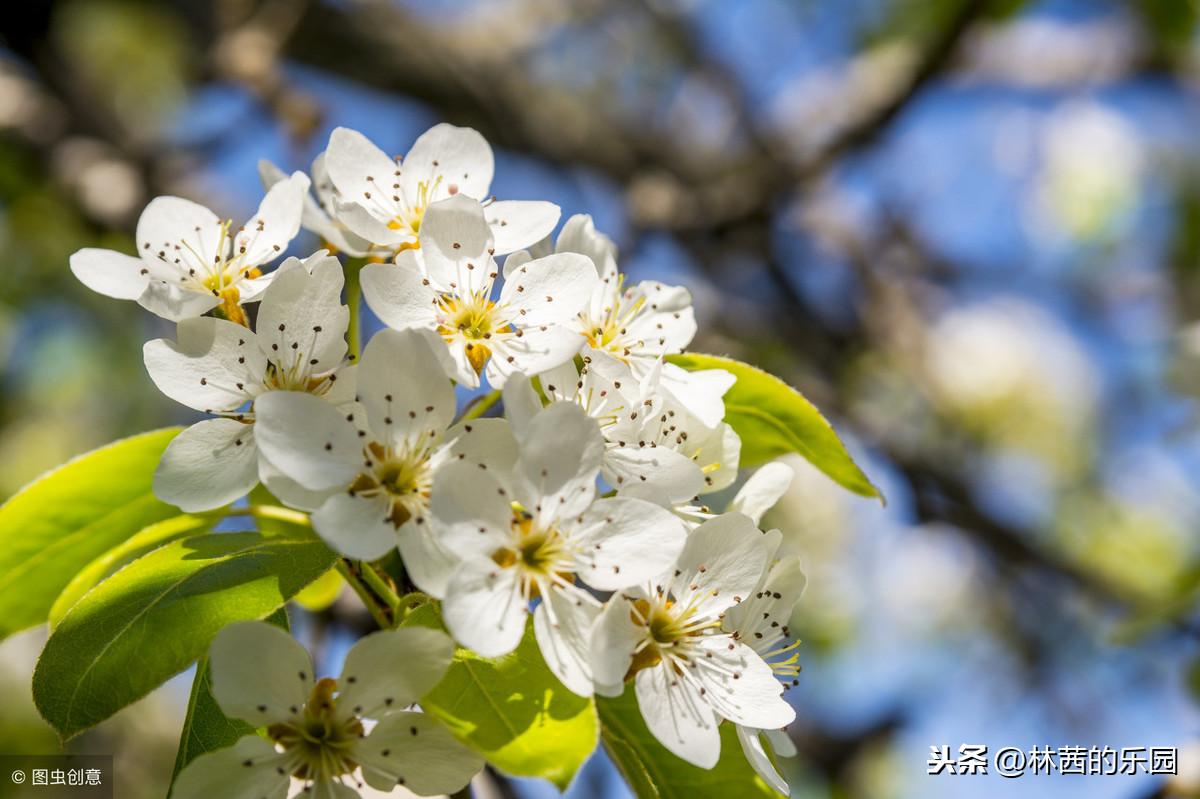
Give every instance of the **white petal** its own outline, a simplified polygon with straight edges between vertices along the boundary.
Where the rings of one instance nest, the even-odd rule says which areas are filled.
[[[350,312],[340,299],[344,281],[340,262],[335,257],[325,256],[309,266],[278,270],[272,284],[263,295],[256,326],[259,333],[259,342],[265,354],[276,363],[308,374],[322,374],[340,364],[346,353],[345,337]]]
[[[782,697],[783,687],[769,666],[746,644],[733,641],[732,637],[719,635],[701,639],[700,647],[706,657],[697,659],[699,666],[693,672],[706,689],[704,697],[720,715],[736,723],[762,729],[779,729],[795,720],[795,711]]]
[[[453,794],[462,789],[483,766],[483,759],[457,741],[445,727],[427,714],[414,712],[392,714],[378,723],[364,739],[355,746],[354,758],[362,764],[364,780],[377,790],[390,791],[399,783],[405,788],[419,795]]]
[[[737,380],[731,373],[718,369],[689,372],[674,364],[666,363],[662,366],[660,387],[678,402],[705,426],[711,428],[716,426],[725,417],[725,407],[722,398]]]
[[[595,483],[604,449],[603,441],[598,424],[575,405],[568,403],[553,403],[545,408],[529,423],[525,437],[520,442],[521,451],[514,472],[514,490],[518,501],[537,516],[548,515],[555,518],[565,518],[579,514],[591,504],[596,490]]]
[[[311,517],[314,529],[331,547],[346,557],[365,560],[374,560],[386,554],[397,545],[397,534],[390,517],[391,506],[382,494],[371,498],[340,492],[331,496]]]
[[[593,690],[590,657],[591,630],[601,611],[601,604],[584,591],[576,589],[569,592],[559,589],[549,591],[534,611],[534,629],[541,653],[548,667],[569,690],[580,696],[592,696]]]
[[[239,739],[233,746],[200,755],[181,772],[171,789],[172,799],[212,799],[216,797],[253,797],[257,799],[285,799],[290,783],[290,778],[286,771],[282,775],[277,771],[286,761],[286,756],[276,751],[271,743],[258,735],[250,734]]]
[[[308,490],[317,491],[348,486],[362,469],[362,446],[355,426],[340,410],[310,394],[299,392],[270,392],[257,398],[255,405],[255,436],[261,451],[274,466]]]
[[[268,263],[278,257],[299,232],[304,201],[310,182],[307,176],[297,170],[287,180],[276,183],[269,189],[261,202],[257,212],[235,236],[234,255],[241,258],[240,265],[246,267]]]
[[[515,569],[500,569],[490,558],[478,557],[464,561],[449,583],[443,605],[443,616],[447,627],[458,642],[485,657],[498,657],[514,650],[523,636],[528,607],[520,592]]]
[[[662,504],[679,504],[697,496],[704,487],[704,475],[700,467],[691,459],[679,452],[665,447],[651,447],[620,446],[607,448],[603,464],[605,480],[620,489],[622,493],[653,500]]]
[[[447,585],[461,559],[441,543],[435,522],[428,520],[419,524],[410,519],[398,531],[398,546],[407,575],[418,589],[436,598],[444,597]]]
[[[545,394],[551,401],[558,400],[574,401],[580,392],[580,374],[572,358],[566,360],[560,365],[543,372],[539,376],[539,381]]]
[[[307,650],[286,631],[265,622],[239,622],[224,627],[215,636],[210,648],[210,663],[213,695],[226,715],[244,720],[255,726],[264,726],[296,717],[306,701],[315,680],[312,661]]]
[[[200,291],[182,288],[174,283],[155,279],[150,281],[137,301],[145,309],[168,321],[179,321],[200,316],[218,305],[220,300],[207,291]]]
[[[767,730],[763,732],[771,744],[776,754],[782,757],[795,757],[798,753],[796,746],[785,730]]]
[[[428,277],[438,289],[461,294],[484,292],[490,287],[497,269],[491,254],[493,245],[491,231],[484,218],[484,211],[479,202],[466,195],[457,195],[431,205],[425,213],[420,232],[421,251]]]
[[[749,596],[761,579],[776,544],[774,540],[762,533],[748,518],[736,512],[709,519],[690,534],[677,562],[677,567],[682,573],[675,581],[674,593],[679,601],[690,601],[684,597],[698,597],[697,606],[702,613],[714,615]]]
[[[758,650],[757,640],[773,641],[768,630],[774,626],[787,625],[806,586],[806,577],[799,556],[792,556],[775,562],[754,594],[754,601],[743,602],[729,609],[723,618],[723,628],[728,631],[737,631],[741,639]],[[777,646],[776,638],[768,648]]]
[[[666,509],[640,499],[615,497],[596,500],[583,515],[583,520],[571,538],[581,545],[576,564],[578,574],[589,586],[601,590],[616,590],[645,582],[666,570],[674,563],[685,543],[687,531],[681,520]]]
[[[690,763],[704,769],[711,769],[719,761],[721,744],[716,717],[692,683],[675,675],[666,662],[657,666],[640,670],[635,677],[635,686],[640,710],[649,730],[668,750]]]
[[[766,511],[773,507],[789,488],[794,478],[794,470],[781,460],[766,464],[756,471],[739,490],[729,506],[729,510],[740,512],[748,517],[758,525]]]
[[[672,353],[679,352],[688,346],[697,331],[690,292],[682,286],[671,286],[654,281],[642,281],[625,293],[624,302],[632,306],[641,306],[644,310],[632,318],[627,327],[628,335],[644,342],[658,352]]]
[[[524,327],[569,323],[586,307],[598,283],[594,266],[588,257],[573,253],[557,253],[527,263],[518,268],[505,281],[499,301],[510,309],[510,319]]]
[[[309,490],[285,475],[260,452],[258,468],[260,481],[281,503],[289,507],[311,512],[320,508],[333,492],[343,490],[341,487],[319,491]]]
[[[453,458],[475,466],[482,464],[494,475],[503,481],[511,471],[517,456],[517,443],[508,420],[500,418],[481,418],[457,424],[447,431],[445,438],[449,445],[449,453]]]
[[[145,290],[149,280],[149,268],[142,259],[105,249],[85,248],[74,253],[69,260],[71,272],[89,289],[106,296],[120,299],[137,300]]]
[[[451,551],[465,557],[475,554],[482,556],[488,555],[507,540],[512,517],[510,498],[494,475],[467,462],[455,462],[441,468],[436,473],[431,497],[432,511],[439,540]]]
[[[256,344],[255,335],[242,326],[225,320],[207,317],[181,321],[177,328],[177,342],[159,338],[144,345],[144,361],[150,377],[163,393],[180,403],[202,411],[233,411],[248,402],[259,388],[266,368],[266,360]]]
[[[571,360],[579,351],[585,339],[570,328],[559,326],[547,326],[543,328],[534,327],[524,328],[519,336],[510,336],[505,341],[492,344],[493,354],[486,367],[487,378],[493,388],[502,389],[509,377],[515,374],[532,375],[542,373],[560,366]]]
[[[506,381],[503,391],[503,403],[505,415],[511,425],[513,432],[519,436],[524,436],[528,426],[534,416],[543,408],[542,403],[533,387],[532,382],[529,378],[523,375],[515,375],[510,379]]]
[[[366,242],[384,246],[394,246],[415,241],[415,237],[405,228],[392,229],[375,214],[386,214],[381,210],[368,210],[357,204],[338,199],[334,203],[334,215],[337,221]],[[371,248],[369,243],[365,249]]]
[[[360,132],[340,127],[332,131],[324,162],[330,178],[345,201],[357,204],[369,211],[376,218],[386,222],[400,209],[391,198],[397,192],[390,187],[397,182],[401,167]]]
[[[631,600],[640,597],[640,592],[629,592],[630,600],[620,593],[613,595],[593,626],[591,648],[591,664],[596,693],[607,696],[618,696],[623,693],[625,676],[631,664],[634,650],[645,634],[644,629],[635,624],[632,617]]]
[[[442,123],[434,126],[417,138],[402,163],[402,185],[409,200],[416,196],[419,182],[426,181],[432,187],[436,184],[442,196],[457,192],[480,200],[487,199],[494,170],[494,159],[490,146],[476,130]]]
[[[454,646],[449,636],[439,630],[417,627],[376,632],[358,640],[347,654],[339,679],[338,709],[349,709],[357,716],[377,719],[415,703],[441,680],[454,655]]]
[[[542,201],[496,201],[486,207],[486,218],[492,230],[496,254],[506,254],[533,245],[551,234],[557,224],[562,210],[553,203]]]
[[[395,329],[404,329],[413,327],[434,328],[437,323],[436,303],[438,296],[423,273],[417,255],[414,251],[408,250],[398,254],[395,264],[369,264],[359,273],[363,292],[370,309],[387,325]]]
[[[596,266],[598,276],[602,279],[608,276],[615,277],[617,270],[616,264],[617,250],[610,237],[596,231],[592,218],[588,215],[578,214],[568,219],[559,234],[556,244],[556,252],[572,252],[582,254],[590,258]]]
[[[146,260],[173,264],[178,256],[181,260],[181,272],[185,273],[189,267],[209,267],[228,254],[230,243],[227,235],[222,246],[222,222],[207,208],[189,200],[171,196],[153,198],[139,217],[136,234],[138,252]]]
[[[702,436],[692,435],[686,442],[685,453],[703,468],[705,486],[702,493],[711,493],[725,489],[736,480],[740,456],[741,442],[740,438],[730,425],[721,422],[715,430],[708,431]],[[697,430],[693,426],[692,433]]]
[[[448,427],[456,411],[455,394],[437,352],[441,347],[436,334],[427,330],[388,330],[378,332],[365,348],[358,371],[358,395],[368,415],[369,425],[378,441],[394,443],[426,441],[430,432],[440,433]]]
[[[790,792],[787,783],[774,767],[762,744],[759,730],[737,725],[736,730],[744,755],[754,770],[766,783],[784,796],[788,796]]]
[[[257,485],[259,457],[253,434],[253,426],[229,419],[210,419],[194,424],[175,437],[168,446],[154,474],[153,485],[155,496],[189,513],[216,509],[246,495]]]

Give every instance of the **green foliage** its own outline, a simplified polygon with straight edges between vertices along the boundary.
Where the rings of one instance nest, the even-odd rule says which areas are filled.
[[[331,569],[296,595],[293,599],[299,606],[306,610],[314,613],[326,609],[335,602],[346,584],[344,579],[335,569]]]
[[[45,621],[55,600],[82,568],[147,526],[179,514],[178,509],[154,498],[151,488],[152,475],[162,453],[179,428],[169,428],[127,438],[80,456],[34,481],[0,507],[0,638]]]
[[[198,661],[187,711],[181,733],[178,752],[172,774],[172,789],[175,779],[186,765],[202,754],[231,746],[241,737],[255,732],[255,727],[241,720],[230,718],[223,713],[211,691],[211,680],[207,655]],[[286,630],[291,629],[285,608],[280,608],[268,617],[267,621]]]
[[[778,378],[753,366],[725,357],[694,353],[669,356],[670,361],[690,371],[722,369],[733,374],[738,380],[725,396],[726,420],[741,437],[741,467],[752,467],[788,453],[799,453],[840,485],[861,496],[882,498],[881,494],[853,460],[829,423],[805,397]]]
[[[597,698],[596,703],[602,725],[602,738],[606,749],[638,799],[716,799],[762,797],[777,799],[779,795],[758,777],[745,759],[733,725],[727,722],[721,725],[721,759],[713,769],[707,770],[691,765],[665,749],[653,736],[643,721],[634,693],[631,688],[618,698]]]
[[[457,738],[486,758],[494,767],[516,776],[545,778],[564,791],[598,743],[598,724],[594,701],[568,691],[544,663],[530,623],[516,651],[500,658],[484,658],[460,648],[444,679],[420,701],[423,709],[443,722]],[[410,594],[401,600],[401,608],[407,609],[403,625],[441,627],[435,603],[418,604]]]
[[[48,619],[51,628],[55,627],[72,607],[89,591],[99,583],[136,559],[172,541],[207,532],[215,525],[216,517],[206,517],[179,515],[148,526],[124,542],[106,552],[86,566],[70,581],[51,607]]]
[[[203,534],[172,542],[131,563],[88,593],[67,613],[48,640],[33,676],[34,700],[42,716],[66,739],[96,724],[141,697],[203,655],[214,633],[231,622],[264,618],[331,567],[336,556],[313,535],[268,538],[256,533]]]

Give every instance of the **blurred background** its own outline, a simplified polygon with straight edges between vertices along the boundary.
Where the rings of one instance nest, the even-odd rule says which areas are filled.
[[[687,285],[694,293],[702,331],[693,348],[748,359],[785,377],[825,410],[890,501],[886,508],[851,496],[797,459],[794,488],[767,519],[807,561],[810,587],[792,623],[805,642],[794,732],[801,756],[785,763],[797,797],[1072,797],[1136,799],[1200,795],[1200,483],[1200,325],[1200,5],[1194,0],[514,0],[440,3],[78,0],[27,4],[0,24],[0,497],[70,456],[126,434],[192,418],[158,394],[142,370],[141,343],[170,329],[136,307],[89,293],[68,273],[67,256],[82,245],[132,250],[132,226],[147,199],[166,192],[202,200],[223,217],[247,218],[260,199],[256,159],[305,170],[335,125],[353,126],[396,154],[438,120],[477,127],[497,148],[496,195],[555,200],[567,215],[585,211],[619,243],[626,272]],[[930,745],[1180,747],[1179,776],[926,776]],[[189,687],[187,675],[70,745],[77,752],[116,752],[121,798],[163,796]],[[34,712],[27,684],[44,632],[32,631],[0,644],[0,752],[51,752],[58,744]],[[357,621],[349,601],[295,622],[328,661],[336,660]],[[594,758],[569,794],[577,798],[627,796],[603,755]],[[488,788],[501,797],[553,796],[549,784],[492,778]],[[294,250],[308,253],[317,243],[304,233]]]

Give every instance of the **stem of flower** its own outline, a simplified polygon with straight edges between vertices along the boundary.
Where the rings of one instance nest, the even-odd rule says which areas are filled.
[[[384,578],[367,562],[359,562],[359,566],[363,580],[378,597],[384,601],[394,616],[400,602],[400,598]]]
[[[392,625],[387,613],[383,608],[379,607],[371,591],[360,579],[353,562],[340,558],[335,565],[338,571],[359,597],[380,629],[389,629]]]
[[[501,399],[501,391],[497,390],[493,390],[487,394],[473,400],[461,417],[460,421],[467,421],[479,418],[484,414]]]
[[[363,258],[348,258],[344,267],[346,300],[349,311],[349,320],[347,336],[350,359],[356,363],[361,354],[361,329],[360,318],[361,295],[360,272],[366,262]]]

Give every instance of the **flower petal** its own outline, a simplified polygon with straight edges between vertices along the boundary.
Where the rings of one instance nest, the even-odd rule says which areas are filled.
[[[434,522],[420,523],[410,520],[398,530],[398,546],[407,575],[418,589],[436,598],[445,596],[446,586],[459,564],[460,558],[441,543],[437,527]]]
[[[351,495],[345,492],[339,492],[331,496],[311,517],[314,529],[330,546],[346,557],[365,560],[376,560],[397,546],[397,532],[390,518],[391,506],[383,494],[369,497]]]
[[[415,702],[439,682],[453,658],[454,646],[449,636],[439,630],[417,627],[375,632],[360,639],[348,652],[338,681],[339,689],[338,699],[339,709],[349,709],[357,716],[377,719],[393,712],[398,712]]]
[[[376,790],[390,791],[398,784],[419,795],[453,794],[462,789],[483,766],[483,759],[455,739],[446,728],[429,715],[417,712],[404,712],[391,715],[379,722],[366,737],[355,746],[354,757],[361,763],[365,781]]]
[[[487,293],[498,270],[492,257],[493,241],[481,204],[467,195],[457,195],[431,205],[425,213],[420,232],[421,251],[427,273],[436,288],[463,296],[470,293]]]
[[[592,218],[588,215],[578,214],[570,217],[564,225],[558,236],[555,251],[560,252],[570,252],[582,254],[590,258],[596,267],[598,277],[615,280],[617,271],[616,260],[617,253],[615,245],[609,237],[596,231]]]
[[[247,494],[257,485],[259,457],[253,434],[253,426],[229,419],[210,419],[195,424],[185,430],[170,442],[154,474],[153,489],[158,498],[189,513],[210,510],[226,505]]]
[[[699,647],[706,657],[696,659],[697,666],[692,673],[706,689],[704,699],[723,717],[737,723],[761,729],[779,729],[795,720],[795,711],[782,697],[783,687],[768,664],[748,645],[733,640],[731,636],[715,635],[700,640]]]
[[[420,182],[426,182],[432,190],[435,186],[442,196],[458,193],[480,200],[487,199],[494,171],[494,159],[492,151],[486,140],[474,129],[442,123],[431,128],[417,138],[402,163],[402,186],[410,202],[417,196]]]
[[[712,428],[721,422],[725,415],[725,409],[722,397],[737,380],[731,373],[717,369],[689,372],[674,364],[664,363],[661,370],[660,385],[661,389],[675,400],[706,427]]]
[[[519,336],[511,336],[502,342],[492,343],[493,354],[486,367],[487,378],[493,388],[502,389],[510,376],[517,374],[532,375],[546,372],[570,361],[579,351],[584,342],[584,338],[569,328],[561,326],[525,327]]]
[[[690,763],[704,769],[711,769],[719,760],[721,743],[715,715],[691,681],[678,678],[666,661],[657,666],[640,670],[635,677],[635,686],[640,710],[649,730],[668,750]]]
[[[714,616],[750,595],[762,578],[777,541],[761,532],[748,518],[737,512],[715,517],[703,523],[690,534],[677,562],[678,576],[674,578],[672,591],[679,601],[691,604],[694,600],[700,613]]]
[[[253,621],[235,623],[222,628],[213,639],[209,652],[213,694],[222,710],[228,716],[245,720],[255,726],[263,726],[297,717],[304,705],[315,680],[312,661],[308,651],[287,632],[271,624]]]
[[[625,494],[640,497],[668,505],[680,504],[698,495],[705,487],[704,474],[697,463],[680,452],[664,447],[648,447],[618,446],[608,448],[605,454],[603,468],[605,480]]]
[[[148,342],[144,347],[144,361],[151,379],[162,392],[181,404],[207,412],[236,410],[253,398],[253,391],[259,389],[266,366],[266,359],[256,345],[254,334],[238,324],[215,318],[205,317],[183,320],[178,324],[176,343],[162,338]]]
[[[504,413],[510,424],[513,432],[517,435],[524,436],[529,424],[533,418],[543,408],[542,403],[535,390],[529,377],[522,375],[515,375],[506,381],[503,391],[503,399]],[[572,363],[571,369],[575,369]]]
[[[324,162],[330,178],[344,201],[358,205],[378,220],[386,222],[399,213],[402,206],[391,198],[398,193],[392,187],[399,179],[401,168],[394,160],[358,131],[342,127],[332,130]]]
[[[480,418],[456,424],[447,431],[445,438],[449,445],[448,454],[458,460],[477,466],[482,465],[502,479],[510,473],[517,456],[517,443],[508,419],[500,418]],[[505,410],[510,412],[506,403]]]
[[[635,648],[645,635],[645,630],[633,622],[631,603],[642,596],[640,591],[634,590],[629,592],[614,594],[592,627],[591,658],[592,670],[596,693],[606,696],[618,696],[623,693],[625,676],[630,667]]]
[[[682,521],[670,511],[647,501],[632,498],[614,497],[596,500],[584,513],[578,529],[572,533],[572,541],[580,544],[580,553],[576,559],[577,573],[590,587],[605,591],[616,590],[645,582],[666,570],[674,563],[685,543],[687,531]]]
[[[521,451],[514,472],[514,490],[517,500],[536,517],[565,518],[579,514],[590,505],[595,495],[595,484],[604,450],[604,445],[598,424],[574,404],[560,402],[551,404],[538,413],[529,424],[520,445]]]
[[[348,486],[362,469],[362,447],[354,424],[339,409],[308,393],[275,391],[259,396],[255,402],[255,435],[261,451],[276,468],[308,490],[319,491]]]
[[[256,213],[235,236],[233,253],[235,257],[240,257],[239,267],[246,268],[268,263],[279,256],[299,231],[304,203],[310,184],[309,178],[298,170],[288,178],[271,186],[262,200]]]
[[[623,302],[633,307],[642,307],[643,311],[629,320],[627,331],[629,336],[642,341],[661,353],[673,353],[680,352],[691,343],[697,329],[690,292],[684,287],[667,285],[656,281],[642,281],[626,292]]]
[[[552,233],[561,215],[561,209],[553,203],[542,201],[497,201],[489,204],[485,210],[485,216],[493,234],[495,254],[507,254],[532,245],[544,239]]]
[[[268,491],[282,503],[290,507],[310,512],[319,509],[333,492],[343,490],[339,487],[320,491],[309,490],[285,475],[260,452],[259,463],[259,478]]]
[[[253,733],[239,739],[233,746],[200,755],[182,770],[171,789],[173,799],[211,799],[215,797],[254,797],[258,799],[284,799],[291,784],[288,772],[278,773],[286,761],[286,755],[277,751],[269,741]]]
[[[485,657],[498,657],[514,650],[523,636],[528,609],[526,600],[522,597],[515,570],[501,568],[488,557],[465,559],[449,582],[443,605],[443,617],[447,627],[458,642]]]
[[[145,290],[149,280],[149,267],[142,259],[110,250],[95,248],[84,248],[72,254],[69,261],[71,272],[88,288],[103,295],[119,299],[137,300]]]
[[[347,353],[345,336],[349,319],[349,309],[340,301],[344,280],[341,264],[336,257],[324,256],[309,263],[291,259],[277,270],[275,278],[263,294],[256,325],[259,343],[267,357],[279,364],[300,374],[321,374],[339,365]]]
[[[433,328],[437,325],[436,305],[438,296],[423,273],[417,254],[410,249],[398,254],[395,264],[369,264],[361,270],[360,277],[363,293],[370,308],[386,325],[395,329],[405,329],[414,327]]]
[[[456,411],[454,391],[437,352],[444,349],[432,331],[415,329],[403,330],[388,330],[378,332],[365,348],[358,371],[358,392],[360,401],[366,410],[369,426],[378,441],[399,445],[405,441],[410,444],[430,439],[429,433],[442,433],[449,425]]]
[[[574,253],[557,253],[527,263],[516,269],[505,281],[500,298],[501,303],[509,308],[510,318],[522,327],[562,324],[572,321],[587,305],[598,284],[598,278],[593,264],[587,257]]]
[[[143,211],[137,224],[136,239],[139,254],[146,260],[176,266],[177,273],[186,274],[190,268],[206,271],[227,256],[230,244],[228,236],[222,236],[223,224],[213,212],[199,204],[179,197],[161,196],[152,200]]]
[[[512,517],[511,499],[494,475],[466,462],[454,462],[437,470],[431,495],[432,511],[438,538],[448,550],[467,556],[472,554],[487,555],[505,542]]]
[[[145,290],[137,301],[145,309],[164,319],[175,322],[200,316],[220,304],[220,299],[209,292],[184,288],[174,283],[153,278],[147,285]]]
[[[601,605],[585,591],[577,589],[567,593],[559,588],[546,593],[534,612],[534,629],[541,653],[548,667],[569,690],[580,696],[592,696],[593,690],[590,657],[591,629],[601,611]]]
[[[789,488],[794,478],[795,474],[791,466],[781,461],[775,461],[762,466],[744,484],[730,503],[729,510],[743,513],[751,519],[756,525],[760,523],[763,515],[780,500]]]
[[[736,725],[736,732],[744,754],[753,769],[766,783],[784,796],[790,795],[788,784],[778,772],[764,749],[761,739],[759,730],[741,725]]]

